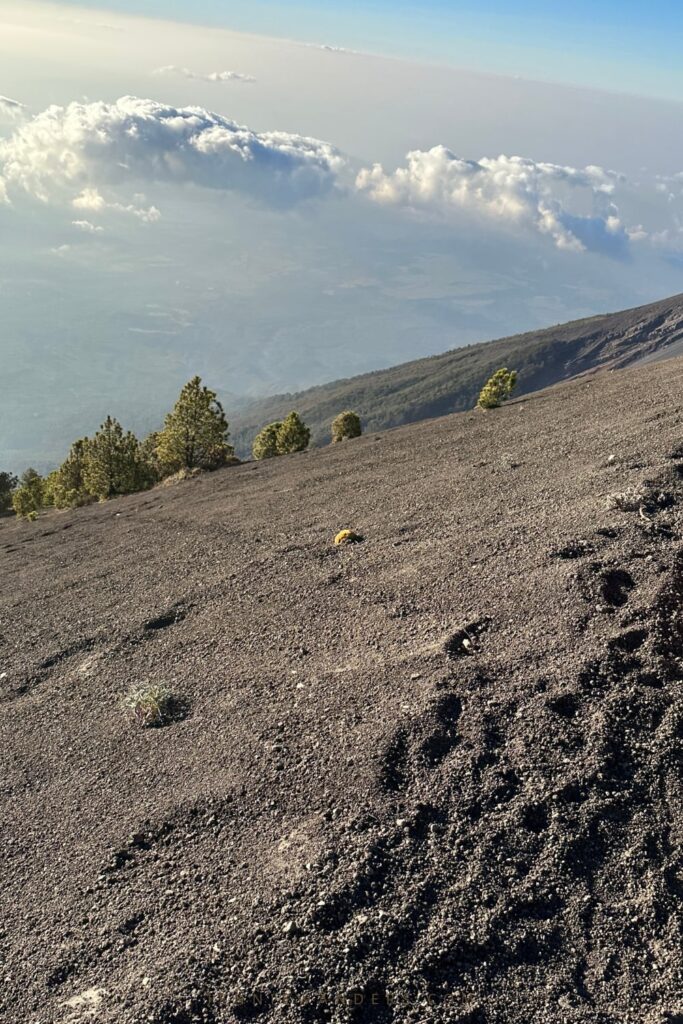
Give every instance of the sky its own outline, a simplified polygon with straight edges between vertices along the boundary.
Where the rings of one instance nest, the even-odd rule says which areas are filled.
[[[195,2],[55,4],[2,0],[0,24],[0,467],[48,469],[64,457],[71,441],[94,430],[109,412],[140,433],[156,428],[184,381],[198,372],[219,392],[230,414],[251,397],[295,390],[478,341],[647,302],[683,291],[683,104],[673,57],[683,16],[666,3],[576,4],[560,18],[538,2],[475,5],[452,3],[287,4]]]
[[[289,3],[255,0],[145,0],[90,0],[82,6],[226,27],[241,31],[360,49],[367,52],[449,62],[468,68],[683,100],[683,67],[679,58],[683,32],[683,6],[676,0],[575,0],[570,4],[556,4],[541,0],[489,0],[484,4],[470,0],[332,0]]]

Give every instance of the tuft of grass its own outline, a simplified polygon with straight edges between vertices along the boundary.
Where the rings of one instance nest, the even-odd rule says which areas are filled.
[[[192,468],[194,469],[183,468],[172,474],[163,478],[157,486],[164,487],[172,486],[185,480],[191,479],[201,475],[205,472],[199,467]]]
[[[163,684],[150,683],[131,688],[124,701],[124,705],[130,712],[135,720],[143,727],[152,727],[161,725],[171,718],[174,702],[174,696],[171,690]]]

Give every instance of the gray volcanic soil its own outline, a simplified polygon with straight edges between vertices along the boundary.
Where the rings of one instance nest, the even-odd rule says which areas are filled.
[[[610,1022],[652,1024],[683,1021],[682,915],[683,577],[683,360],[572,381],[489,414],[466,413],[267,463],[248,465],[91,508],[0,525],[0,785],[2,789],[0,925],[0,1017],[11,1024],[240,1022],[334,1024]],[[121,708],[128,686],[148,679],[169,684],[183,703],[165,728],[141,730]],[[331,538],[344,526],[362,532],[364,543],[335,550]]]

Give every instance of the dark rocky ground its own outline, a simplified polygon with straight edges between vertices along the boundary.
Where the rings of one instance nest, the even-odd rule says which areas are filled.
[[[683,360],[566,383],[490,414],[467,413],[264,464],[245,466],[84,510],[44,515],[36,524],[0,523],[0,755],[1,761],[0,1018],[10,1024],[177,1024],[254,1021],[264,1024],[543,1024],[663,1024],[683,1021],[682,895],[683,597]],[[148,680],[168,684],[186,704],[165,728],[140,729],[121,708],[129,686]],[[344,526],[362,532],[364,543],[335,550],[331,538]]]

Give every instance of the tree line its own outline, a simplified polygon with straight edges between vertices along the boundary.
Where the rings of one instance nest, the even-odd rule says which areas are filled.
[[[172,411],[166,416],[163,427],[141,441],[130,431],[125,431],[117,419],[108,416],[93,437],[85,437],[73,442],[64,463],[45,477],[30,467],[18,478],[7,472],[0,472],[0,513],[13,509],[18,516],[34,520],[41,509],[51,506],[61,509],[80,506],[147,489],[167,478],[208,471],[239,462],[229,441],[229,426],[222,406],[215,392],[203,385],[200,376],[195,376],[183,387]],[[283,420],[267,425],[257,436],[253,445],[253,457],[258,460],[302,451],[310,444],[311,431],[296,412],[292,412]],[[347,411],[337,416],[332,425],[332,440],[336,442],[361,435],[361,421],[355,412]]]
[[[43,507],[70,508],[144,490],[176,474],[184,475],[218,468],[239,462],[229,441],[229,426],[222,406],[215,392],[203,385],[200,376],[195,376],[183,387],[172,411],[166,416],[163,428],[141,441],[130,431],[125,431],[118,421],[109,415],[92,438],[86,437],[75,441],[62,465],[44,478],[33,468],[27,469],[19,479],[6,472],[0,472],[0,513],[13,509],[18,517],[35,519]],[[252,454],[257,461],[303,451],[309,447],[311,432],[296,411],[292,411],[285,419],[266,425],[254,439]],[[517,372],[502,367],[492,375],[481,390],[477,405],[482,410],[495,409],[509,399],[517,383]],[[360,436],[363,430],[358,413],[348,410],[334,418],[331,429],[333,443]]]

